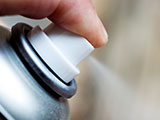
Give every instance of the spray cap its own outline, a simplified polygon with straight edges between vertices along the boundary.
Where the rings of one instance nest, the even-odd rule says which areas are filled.
[[[77,65],[91,53],[94,49],[94,47],[84,38],[76,35],[53,24],[50,24],[47,28],[43,30],[38,26],[34,27],[28,36],[28,38],[32,46],[39,55],[43,60],[65,83],[68,83],[77,76],[80,72],[78,68],[77,69]]]

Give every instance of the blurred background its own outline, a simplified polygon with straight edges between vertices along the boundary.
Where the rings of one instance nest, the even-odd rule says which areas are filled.
[[[81,74],[77,78],[78,89],[77,93],[73,98],[69,100],[71,110],[71,120],[160,120],[160,49],[160,0],[94,0],[95,7],[109,34],[109,43],[104,47],[96,49],[93,53],[92,56],[85,60],[79,67],[81,70]],[[50,23],[47,19],[41,20],[33,20],[18,16],[14,16],[10,17],[1,17],[0,19],[6,23],[11,26],[18,22],[25,22],[34,26],[39,24],[43,27],[45,27]]]

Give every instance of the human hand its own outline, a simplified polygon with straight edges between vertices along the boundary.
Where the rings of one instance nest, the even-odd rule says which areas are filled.
[[[0,0],[0,15],[12,15],[17,14],[32,18],[38,19],[48,17],[51,21],[60,26],[70,31],[80,35],[84,37],[95,47],[100,47],[106,44],[107,40],[108,40],[108,36],[103,25],[98,17],[94,8],[91,0]]]

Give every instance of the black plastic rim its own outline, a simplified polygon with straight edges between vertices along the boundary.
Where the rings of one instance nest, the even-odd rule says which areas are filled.
[[[46,85],[41,85],[46,88],[48,85],[49,87],[49,89],[47,88],[47,90],[52,89],[51,90],[51,91],[56,93],[61,96],[65,98],[69,98],[73,96],[76,93],[77,87],[76,83],[74,79],[69,83],[67,84],[63,82],[55,72],[51,70],[43,60],[37,53],[29,42],[26,36],[32,29],[32,27],[26,24],[22,23],[19,23],[12,27],[12,33],[10,41],[11,45],[16,52],[19,57],[25,66],[32,75],[38,82],[42,82],[42,84],[44,84],[45,82]]]

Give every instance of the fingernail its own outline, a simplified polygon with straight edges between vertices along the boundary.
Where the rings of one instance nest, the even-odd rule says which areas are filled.
[[[106,43],[108,42],[108,34],[104,26],[103,27],[103,31],[104,37],[103,41]]]

